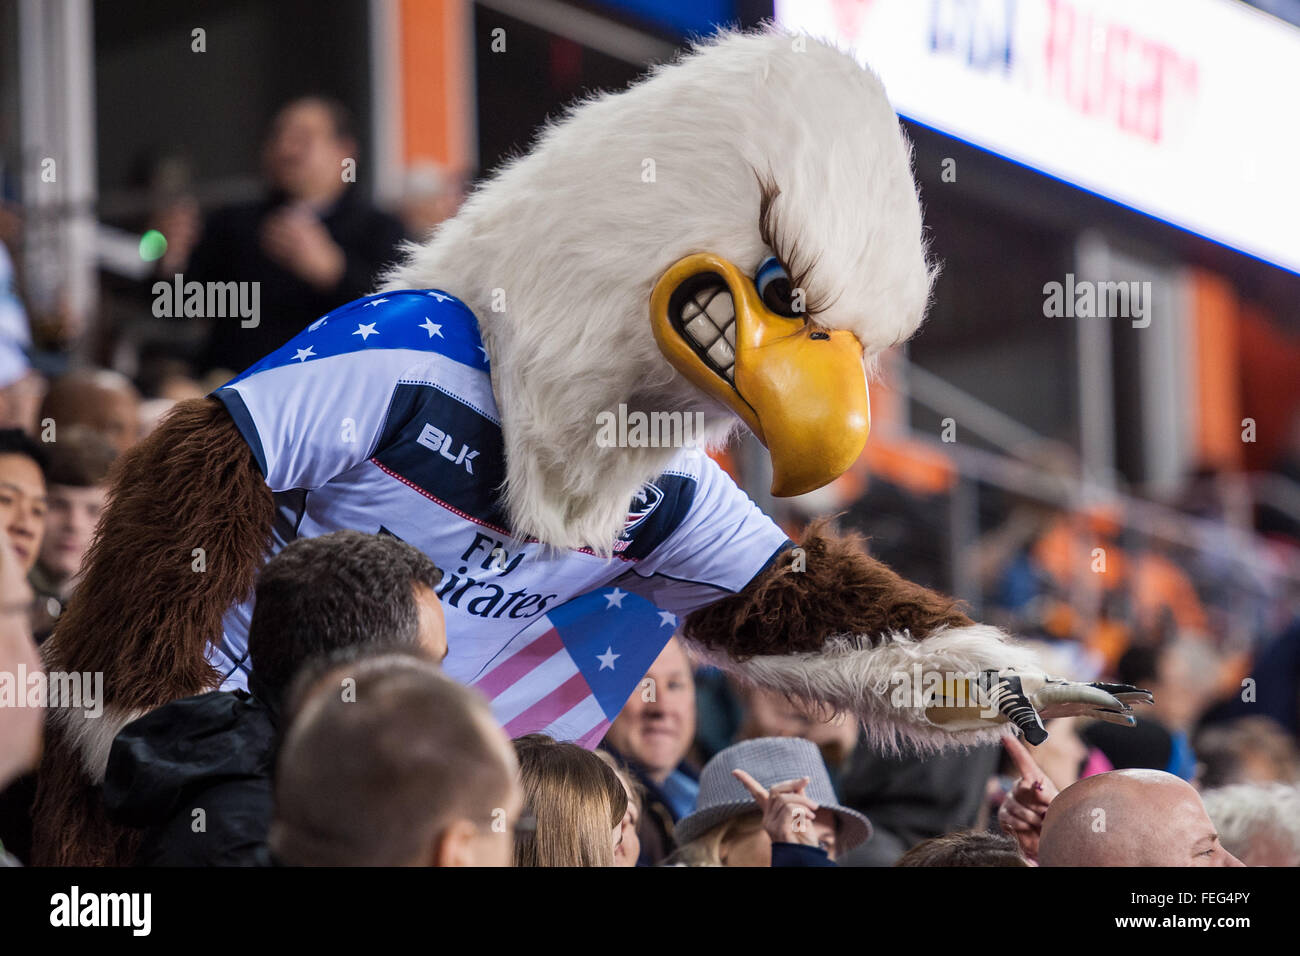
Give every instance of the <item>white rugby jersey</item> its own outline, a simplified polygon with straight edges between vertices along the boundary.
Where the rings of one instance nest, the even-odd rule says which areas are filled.
[[[521,645],[516,639],[565,604],[598,588],[612,588],[609,608],[627,591],[655,604],[662,626],[637,638],[621,667],[612,648],[618,626],[611,622],[596,693],[615,714],[669,638],[680,616],[741,589],[789,544],[787,537],[706,454],[686,448],[630,502],[627,525],[614,557],[603,558],[585,550],[560,551],[511,533],[499,494],[506,472],[500,422],[476,318],[460,301],[436,289],[375,294],[335,310],[216,391],[251,448],[276,500],[273,552],[295,539],[346,529],[391,534],[423,550],[445,573],[438,591],[446,617],[449,650],[444,669],[462,682],[476,683]],[[222,645],[209,658],[227,675],[222,688],[247,687],[247,634],[252,599],[227,612]],[[515,718],[512,734],[546,730],[517,715],[504,714],[494,698],[499,719]]]

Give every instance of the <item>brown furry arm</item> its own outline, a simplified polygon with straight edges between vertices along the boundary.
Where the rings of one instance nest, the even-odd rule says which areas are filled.
[[[891,749],[899,738],[923,750],[962,742],[930,719],[936,712],[923,705],[925,675],[977,674],[987,669],[1034,668],[1033,656],[994,628],[975,623],[961,611],[958,602],[906,580],[866,553],[864,540],[857,534],[838,535],[826,520],[812,523],[795,550],[788,550],[744,589],[688,615],[682,635],[700,654],[744,682],[859,715],[873,743]],[[1007,727],[976,721],[962,725],[966,742],[999,736]]]
[[[958,602],[908,581],[866,553],[865,542],[859,533],[837,534],[824,518],[811,524],[796,549],[787,550],[743,591],[692,613],[687,620],[687,634],[693,642],[727,652],[730,657],[742,660],[757,655],[820,651],[829,636],[851,634],[874,640],[888,632],[907,632],[918,638],[944,627],[967,627],[975,623],[959,610]]]
[[[46,648],[48,666],[103,673],[108,699],[123,708],[148,708],[216,686],[217,676],[204,657],[209,641],[221,633],[221,620],[228,608],[251,593],[256,574],[268,551],[274,512],[273,496],[261,475],[252,452],[219,400],[209,398],[180,402],[151,435],[125,454],[115,467],[106,508],[85,561],[85,574]],[[194,549],[203,548],[206,570],[196,571]]]
[[[210,398],[179,403],[154,432],[119,459],[110,478],[109,499],[86,559],[84,576],[50,640],[42,648],[47,669],[103,674],[103,713],[92,718],[79,708],[51,709],[33,816],[35,862],[44,865],[120,865],[131,861],[136,834],[107,820],[97,791],[114,734],[133,718],[168,701],[215,687],[220,678],[204,657],[210,641],[221,634],[221,620],[231,604],[247,596],[269,548],[274,501],[250,450],[220,401]],[[205,570],[195,569],[195,548],[204,548]]]

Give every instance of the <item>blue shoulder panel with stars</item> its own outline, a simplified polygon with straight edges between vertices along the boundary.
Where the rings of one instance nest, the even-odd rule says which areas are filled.
[[[470,310],[456,298],[439,290],[401,290],[372,295],[346,304],[318,319],[284,345],[272,352],[227,383],[233,385],[258,372],[327,357],[373,349],[412,349],[437,353],[475,369],[485,370],[488,365],[476,318]]]

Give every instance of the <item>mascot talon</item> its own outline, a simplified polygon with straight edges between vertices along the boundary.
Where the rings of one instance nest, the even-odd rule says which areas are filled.
[[[1067,717],[1089,717],[1128,726],[1135,724],[1131,703],[1153,703],[1152,693],[1124,684],[1070,682],[1041,674],[1007,670],[982,672],[975,680],[960,678],[946,681],[927,703],[926,714],[933,722],[950,730],[966,729],[986,724],[1010,723],[1020,730],[1030,744],[1039,745],[1049,737],[1042,720]]]
[[[249,596],[262,562],[294,539],[344,529],[396,535],[424,551],[446,572],[440,591],[450,648],[443,669],[484,692],[510,737],[536,732],[594,747],[680,623],[687,641],[739,679],[860,716],[871,742],[933,750],[1003,735],[1008,721],[1036,735],[1043,716],[1078,712],[1125,719],[1133,689],[1058,683],[1039,677],[1033,655],[996,629],[970,620],[955,601],[907,581],[869,556],[861,538],[815,523],[795,545],[698,446],[718,447],[745,426],[769,449],[775,495],[806,493],[834,479],[857,459],[868,436],[867,372],[878,354],[909,339],[921,323],[932,284],[909,148],[878,78],[847,54],[813,38],[797,45],[782,31],[720,34],[625,91],[585,100],[474,191],[461,210],[382,281],[382,292],[334,309],[205,399],[183,403],[118,469],[80,585],[44,650],[49,669],[102,672],[105,721],[51,723],[34,812],[34,863],[88,866],[130,860],[130,834],[107,819],[97,789],[115,728],[133,716],[187,694],[248,687]],[[992,672],[1004,694],[992,720],[937,704],[924,682]],[[637,176],[647,156],[659,164],[653,186]],[[204,547],[208,573],[191,573],[191,552]]]
[[[1043,687],[1030,695],[1034,706],[1043,717],[1050,718],[1080,716],[1093,717],[1111,722],[1132,726],[1135,722],[1130,705],[1134,703],[1153,704],[1153,695],[1148,691],[1124,684],[1098,683],[1079,683],[1043,676]]]

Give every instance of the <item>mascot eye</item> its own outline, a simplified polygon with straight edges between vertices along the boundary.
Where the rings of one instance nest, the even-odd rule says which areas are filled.
[[[760,297],[767,308],[781,316],[796,317],[797,313],[793,304],[794,288],[788,273],[775,256],[769,256],[759,266],[755,275],[755,285]]]

